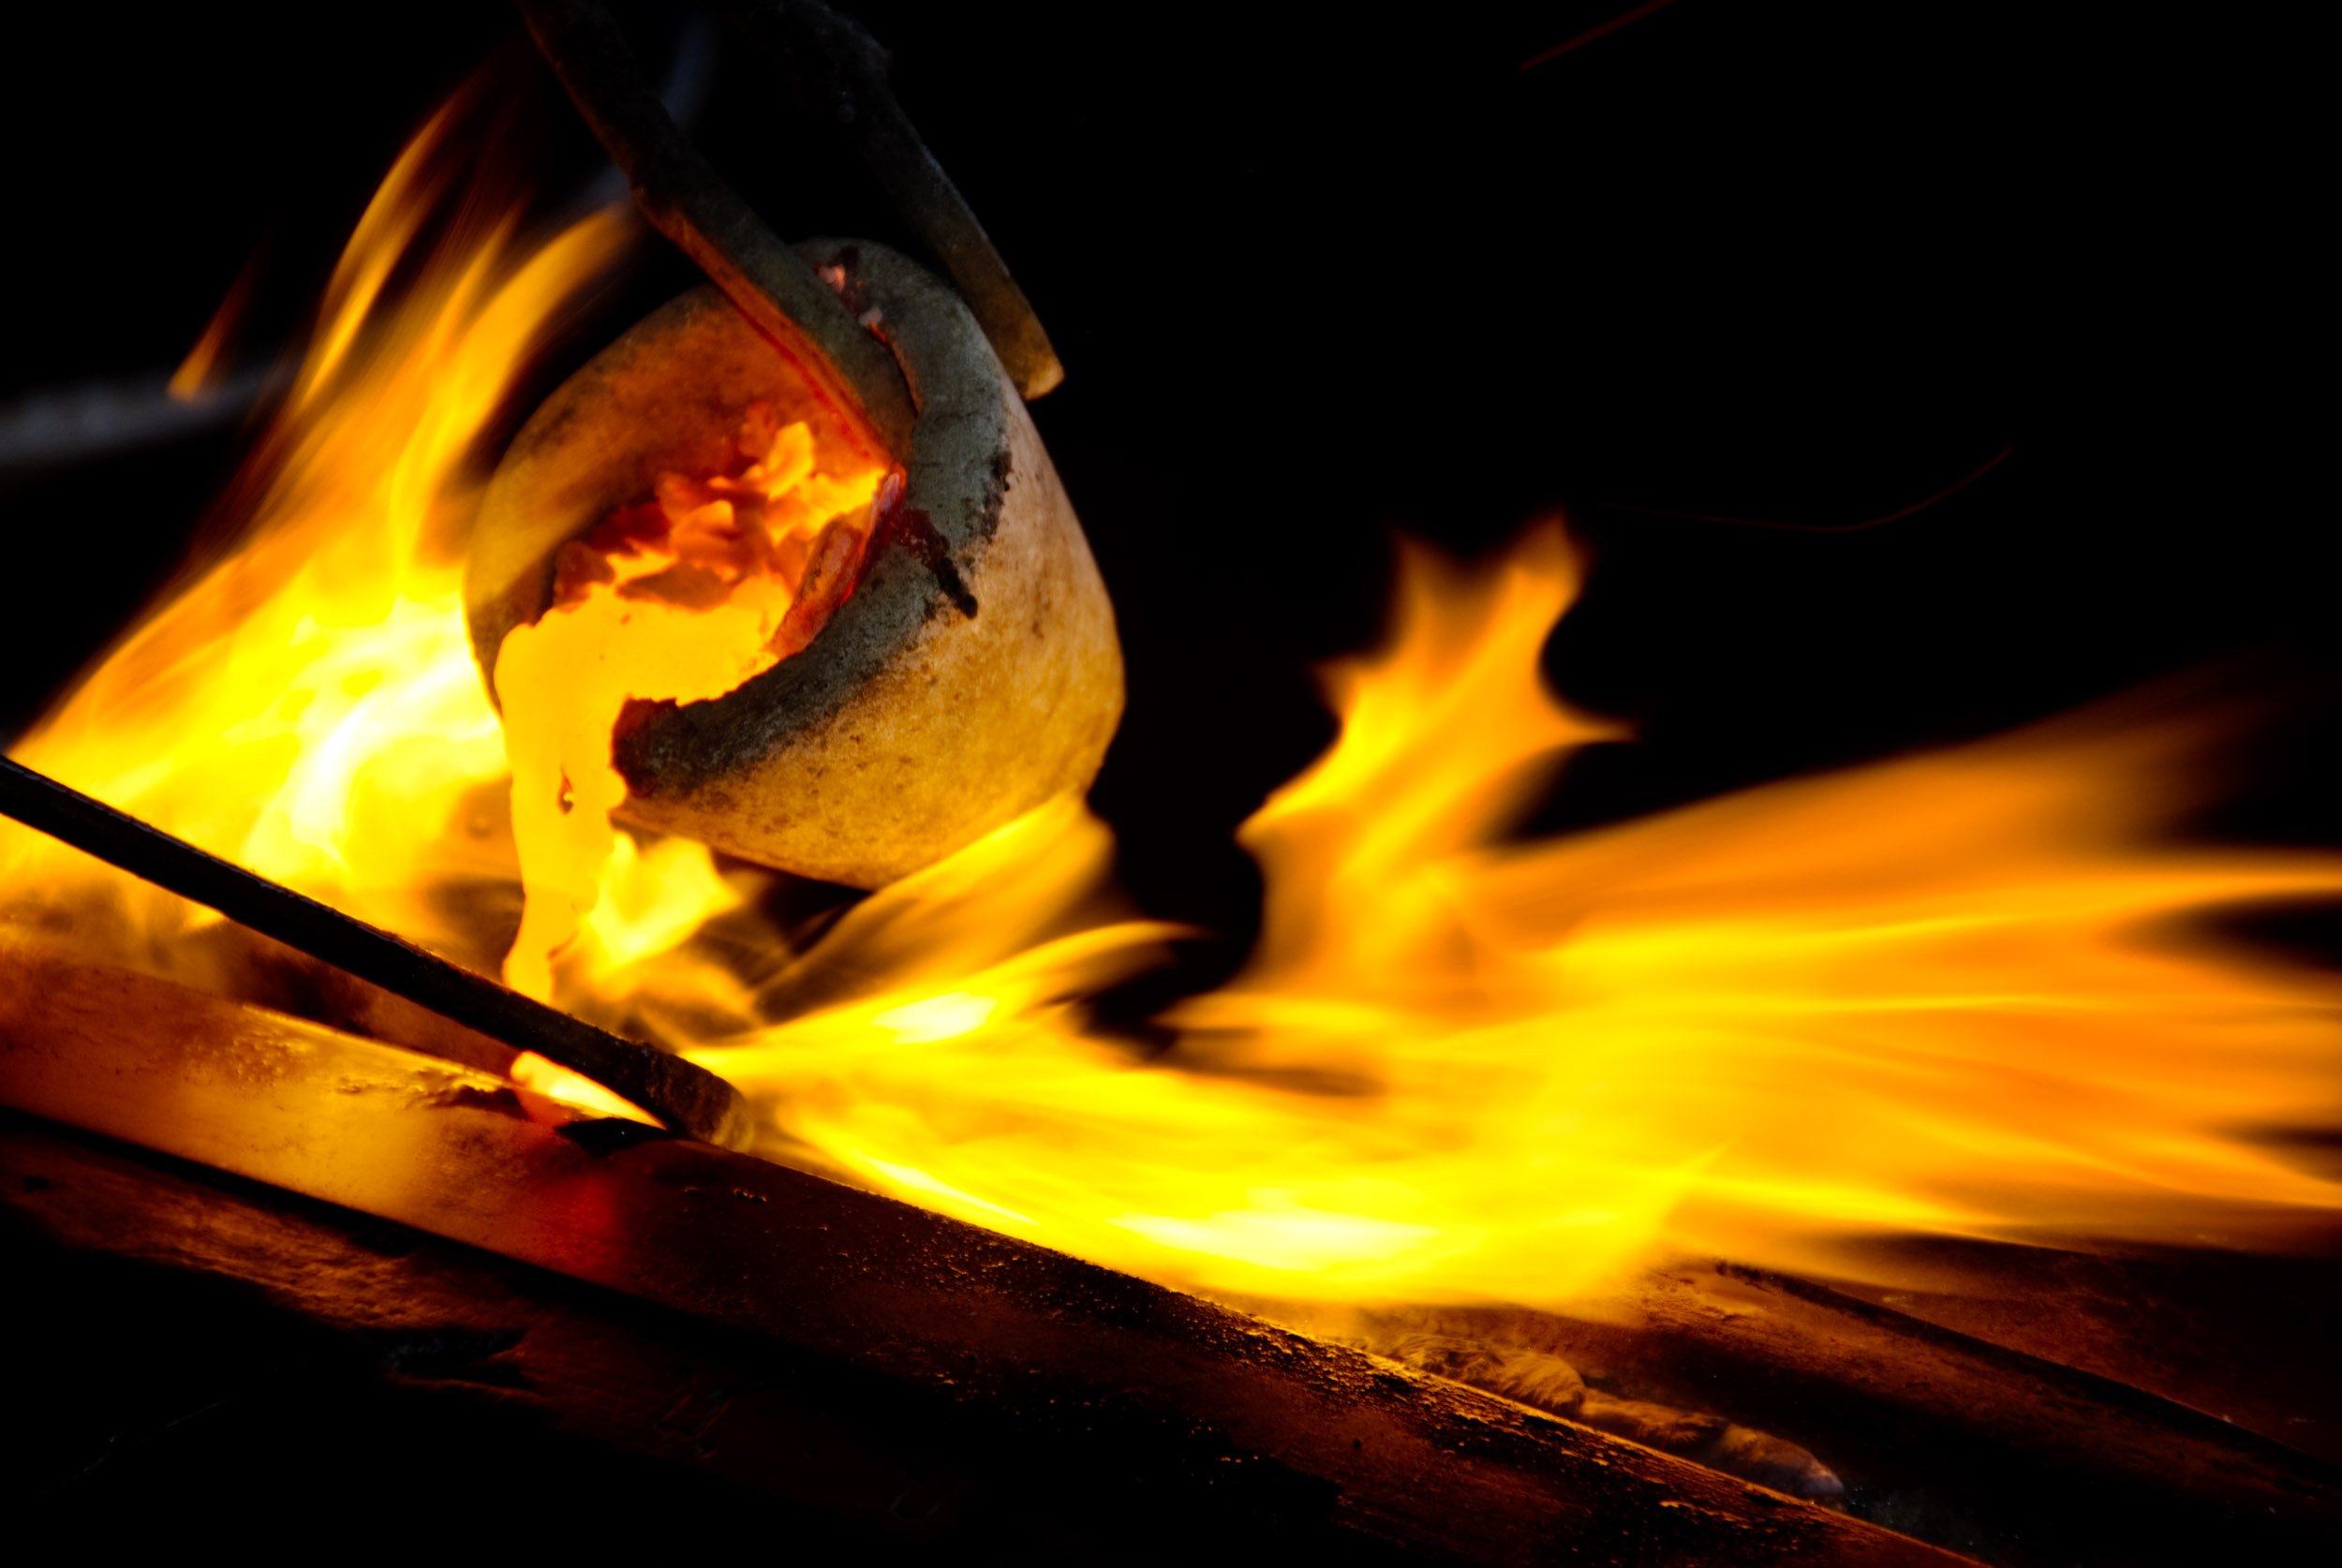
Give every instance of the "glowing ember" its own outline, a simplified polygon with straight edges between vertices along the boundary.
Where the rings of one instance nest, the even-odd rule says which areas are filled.
[[[758,912],[763,875],[719,869],[698,845],[609,836],[608,726],[624,696],[721,691],[786,649],[808,577],[772,564],[871,497],[870,475],[818,480],[789,431],[755,429],[723,483],[674,484],[571,563],[563,610],[503,652],[500,689],[575,677],[592,689],[569,705],[514,702],[522,844],[538,896],[517,978],[595,1017],[648,1032],[734,1078],[768,1109],[776,1152],[968,1219],[1168,1281],[1305,1297],[1574,1296],[1659,1250],[1689,1248],[1792,1269],[1854,1266],[1842,1244],[1875,1232],[2087,1238],[2198,1234],[2275,1245],[2288,1217],[2342,1207],[2342,1186],[2293,1164],[2258,1133],[2342,1120],[2335,982],[2185,934],[2222,906],[2342,890],[2334,858],[2155,846],[2159,819],[2185,803],[2177,733],[2080,726],[1755,791],[1590,835],[1520,845],[1505,835],[1572,748],[1606,733],[1541,688],[1536,652],[1575,589],[1576,561],[1553,527],[1481,571],[1407,553],[1390,645],[1332,674],[1341,740],[1243,829],[1270,885],[1263,943],[1235,984],[1174,1010],[1171,1047],[1141,1057],[1089,1028],[1083,1000],[1152,958],[1174,932],[1126,918],[1105,883],[1111,843],[1076,801],[1060,801],[851,910],[807,953]],[[437,126],[396,168],[345,259],[284,422],[261,448],[247,541],[129,635],[23,746],[28,762],[187,836],[484,969],[502,956],[518,901],[514,835],[502,819],[505,748],[467,658],[455,565],[474,445],[546,320],[614,251],[615,224],[593,219],[520,260],[507,223],[452,227],[421,267]],[[77,943],[198,984],[236,984],[184,905],[15,833],[7,836],[7,906],[71,916]],[[556,967],[545,961],[582,910],[583,931]]]
[[[816,473],[813,435],[802,422],[779,427],[767,405],[749,407],[738,437],[738,471],[702,478],[662,473],[654,498],[617,512],[586,539],[562,547],[551,608],[537,623],[514,628],[500,648],[494,673],[513,774],[512,823],[527,898],[519,934],[503,969],[508,984],[543,999],[553,995],[553,958],[572,941],[597,901],[616,838],[611,821],[628,791],[611,758],[613,730],[630,701],[697,702],[723,695],[804,647],[852,588],[868,540],[881,473],[873,468],[841,479]]]

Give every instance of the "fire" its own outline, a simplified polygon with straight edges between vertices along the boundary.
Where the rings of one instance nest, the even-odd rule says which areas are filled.
[[[23,760],[215,851],[464,960],[478,954],[477,914],[449,906],[450,891],[499,886],[511,878],[511,850],[493,797],[505,774],[502,735],[470,661],[460,612],[463,529],[478,482],[474,448],[565,301],[616,257],[628,230],[614,214],[589,216],[540,245],[523,244],[511,216],[471,203],[441,214],[450,147],[466,106],[439,113],[404,154],[366,211],[328,287],[320,323],[286,407],[258,445],[238,490],[240,542],[126,636],[14,749]],[[204,979],[199,947],[181,939],[215,917],[21,833],[7,841],[8,883],[19,895],[82,905],[82,937],[183,979]],[[397,309],[385,307],[385,288],[401,267],[412,273]],[[92,909],[111,910],[120,926],[101,939]]]
[[[1391,645],[1328,679],[1343,728],[1331,752],[1267,803],[1242,832],[1267,876],[1266,928],[1252,967],[1229,987],[1173,1011],[1178,1043],[1146,1060],[1083,1029],[1075,963],[1126,966],[1164,933],[1104,924],[1014,955],[935,956],[966,925],[937,917],[940,889],[918,878],[870,899],[831,939],[851,953],[868,920],[941,976],[891,987],[693,1055],[771,1102],[780,1127],[858,1177],[912,1200],[1164,1280],[1271,1297],[1581,1299],[1654,1251],[1707,1254],[1841,1274],[1878,1266],[1849,1242],[1908,1232],[2027,1239],[2273,1235],[2275,1221],[2342,1204],[2342,1185],[2290,1165],[2253,1134],[2342,1114],[2335,984],[2185,937],[2185,920],[2239,902],[2333,894],[2342,859],[2153,849],[2147,836],[2181,798],[2178,734],[2079,722],[1967,749],[1772,787],[1597,833],[1517,845],[1504,832],[1575,748],[1613,732],[1558,704],[1539,684],[1538,650],[1576,588],[1576,564],[1559,528],[1544,527],[1480,573],[1408,550]],[[1103,836],[1055,865],[1001,843],[984,889],[1038,911],[1104,869]]]
[[[617,1117],[658,1127],[658,1119],[598,1084],[529,1051],[517,1054],[507,1070],[513,1084],[571,1107],[605,1117]]]
[[[531,249],[489,195],[442,201],[453,116],[442,115],[394,168],[333,280],[316,343],[246,483],[244,540],[125,638],[19,748],[28,762],[210,848],[484,969],[511,943],[531,846],[564,774],[590,809],[560,892],[580,933],[566,948],[532,930],[517,977],[598,1021],[653,1037],[734,1079],[769,1113],[772,1155],[1167,1282],[1293,1299],[1584,1298],[1623,1269],[1671,1250],[1799,1269],[1858,1269],[1860,1237],[1907,1232],[2071,1240],[2203,1235],[2275,1243],[2284,1220],[2342,1207],[2342,1184],[2287,1159],[2267,1133],[2337,1118],[2335,983],[2214,941],[2203,917],[2240,903],[2333,895],[2342,862],[2318,855],[2173,848],[2155,834],[2185,798],[2182,734],[2171,727],[2072,723],[1979,747],[1765,788],[1618,827],[1528,843],[1509,834],[1578,748],[1615,733],[1544,689],[1538,650],[1577,588],[1578,560],[1556,526],[1481,569],[1407,550],[1388,645],[1329,674],[1340,740],[1242,829],[1269,885],[1261,944],[1233,984],[1176,1007],[1145,1050],[1096,1025],[1089,1002],[1180,936],[1123,908],[1109,882],[1110,838],[1076,800],[1061,800],[853,907],[808,947],[764,912],[772,880],[683,841],[609,835],[605,711],[569,735],[504,734],[470,660],[457,585],[482,439],[547,326],[618,250],[623,225],[596,216]],[[212,984],[199,910],[16,833],[2,844],[10,916],[194,984]],[[673,568],[716,495],[677,488],[653,539],[548,623],[541,649],[624,664],[607,692],[721,688],[763,656],[802,577],[731,596],[749,626],[712,643],[704,679],[643,668],[594,617],[627,603],[620,580]],[[759,429],[728,481],[803,502],[802,540],[869,502],[876,476],[842,475],[818,498],[801,452]],[[498,662],[498,688],[549,678],[517,637]],[[575,1101],[591,1088],[524,1059],[526,1084]],[[522,759],[517,811],[509,815],[508,743]]]
[[[553,959],[575,939],[599,897],[616,841],[611,817],[624,806],[628,788],[611,761],[612,733],[629,702],[696,702],[722,696],[803,647],[852,588],[870,533],[882,472],[872,466],[840,479],[817,472],[814,436],[803,422],[779,427],[768,405],[751,406],[737,440],[740,472],[705,477],[662,473],[653,499],[616,513],[586,540],[563,547],[552,607],[537,623],[515,628],[503,641],[494,671],[513,771],[512,822],[526,895],[520,931],[503,968],[508,984],[541,999],[553,994]]]

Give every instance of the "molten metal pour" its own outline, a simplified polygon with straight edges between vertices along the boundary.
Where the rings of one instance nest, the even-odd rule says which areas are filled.
[[[620,713],[635,703],[707,703],[808,646],[857,585],[875,531],[908,543],[964,618],[979,605],[947,553],[956,541],[971,572],[994,533],[1011,454],[981,418],[973,449],[956,428],[986,399],[955,392],[959,365],[915,365],[916,409],[882,344],[936,339],[933,306],[884,325],[875,305],[854,319],[840,303],[848,268],[842,257],[819,279],[713,173],[671,122],[600,6],[551,0],[524,7],[551,64],[635,185],[646,214],[712,274],[767,335],[752,340],[756,377],[771,377],[770,348],[793,370],[785,391],[817,406],[827,451],[817,455],[811,424],[782,422],[764,400],[728,411],[742,444],[719,472],[661,471],[650,496],[630,496],[583,541],[560,542],[553,597],[480,644],[497,693],[521,699],[505,724],[514,768],[513,821],[530,896],[505,970],[522,996],[9,762],[0,798],[19,820],[526,1054],[598,1081],[690,1132],[731,1146],[747,1136],[740,1096],[713,1074],[538,1004],[553,994],[552,957],[573,942],[600,898],[615,846],[609,821],[630,795],[609,753]],[[884,86],[882,59],[859,30],[817,6],[786,20],[749,19],[769,49],[824,59],[862,114],[870,166],[918,230],[942,249],[1031,396],[1062,376],[1020,292]],[[1077,738],[1073,759],[1030,775],[1034,748],[1012,723],[999,728],[1026,772],[941,752],[917,759],[973,807],[912,825],[910,845],[888,851],[878,827],[846,865],[800,850],[808,821],[818,835],[858,814],[866,830],[887,819],[865,799],[823,807],[815,791],[780,788],[790,831],[745,834],[745,852],[818,873],[880,880],[947,851],[1060,787],[1087,784],[1119,706],[1119,663],[1092,568],[1087,584],[1104,635],[1066,639],[1108,700],[1087,717],[1046,690],[1034,693]],[[992,495],[947,540],[921,509],[892,516],[904,489],[884,451],[910,452],[919,498],[944,511],[952,495],[928,476],[984,466],[996,474]],[[496,550],[526,549],[544,530],[534,466],[523,459],[516,526],[499,529],[494,492],[484,538],[490,602],[512,584]],[[668,459],[704,449],[706,431],[645,422],[619,392],[615,422],[630,435],[648,423],[669,437]],[[687,806],[680,825],[721,844],[740,839],[738,806],[725,794],[713,825]],[[657,337],[674,375],[704,392],[714,368],[686,344]],[[312,396],[360,318],[346,313],[300,392]],[[555,398],[555,425],[609,411],[608,387],[586,376],[585,413]],[[879,781],[896,816],[915,781]],[[767,747],[806,725],[784,716]],[[937,658],[920,655],[927,687],[938,686]],[[656,779],[636,778],[634,796],[657,796]],[[1018,465],[1030,513],[1031,458]],[[997,686],[997,657],[974,667]],[[850,705],[848,721],[867,728],[870,715]],[[820,753],[817,770],[854,762]],[[991,551],[1020,571],[1016,550]],[[683,426],[709,423],[695,405]]]

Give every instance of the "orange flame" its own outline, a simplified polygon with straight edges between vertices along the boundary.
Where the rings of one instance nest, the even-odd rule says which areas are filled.
[[[510,880],[512,853],[493,792],[504,777],[502,736],[471,663],[460,608],[461,529],[477,489],[472,449],[563,302],[615,257],[627,229],[613,214],[592,215],[531,251],[516,244],[513,221],[466,204],[446,226],[397,311],[378,309],[386,281],[428,227],[457,110],[451,105],[408,147],[367,210],[328,290],[324,317],[289,400],[248,465],[241,544],[223,561],[199,573],[111,651],[15,749],[26,761],[215,851],[460,957],[477,951],[476,915],[446,906],[448,889]],[[193,963],[178,938],[215,918],[23,834],[9,833],[6,865],[13,893],[112,904],[126,920],[126,957]]]
[[[231,339],[245,306],[258,272],[257,258],[239,274],[196,343],[168,380],[167,394],[175,401],[185,403],[198,401],[217,381]]]
[[[694,1057],[768,1099],[787,1132],[897,1194],[1160,1279],[1281,1297],[1579,1297],[1657,1250],[1697,1250],[1775,1266],[1844,1272],[1866,1265],[1844,1242],[1901,1231],[2005,1237],[2158,1236],[2342,1204],[2342,1185],[2290,1166],[2251,1134],[2342,1113],[2335,984],[2172,936],[2178,920],[2235,901],[2333,893],[2342,860],[2148,849],[2139,840],[2173,796],[2166,736],[2076,727],[1751,792],[1600,833],[1519,846],[1500,836],[1570,748],[1609,732],[1553,703],[1538,684],[1537,650],[1575,589],[1575,560],[1550,526],[1477,576],[1410,549],[1392,645],[1328,681],[1344,727],[1332,751],[1267,803],[1243,831],[1268,877],[1267,925],[1253,964],[1232,986],[1178,1008],[1178,1045],[1143,1065],[1080,1028],[1073,970],[1035,977],[1040,949],[862,998]],[[1089,962],[1130,957],[1147,933],[1104,925],[1054,945]],[[918,879],[877,895],[856,917],[916,919],[933,896]],[[1036,879],[1068,876],[992,846],[1003,864],[1002,895],[1031,901]]]
[[[1270,890],[1261,947],[1235,984],[1171,1013],[1172,1044],[1145,1053],[1092,1027],[1086,999],[1153,959],[1177,932],[1129,916],[1108,884],[1109,837],[1075,800],[1060,801],[853,908],[808,948],[763,913],[769,876],[719,865],[699,845],[621,836],[600,873],[585,931],[547,977],[563,1006],[662,1041],[734,1078],[769,1112],[773,1152],[967,1219],[1170,1282],[1298,1298],[1579,1297],[1653,1252],[1690,1249],[1786,1268],[1852,1268],[1847,1241],[1884,1231],[2009,1237],[2163,1236],[2213,1225],[2242,1240],[2280,1240],[2271,1220],[2342,1207],[2342,1184],[2290,1162],[2256,1134],[2342,1117],[2333,981],[2219,948],[2189,924],[2236,902],[2332,895],[2342,874],[2332,857],[2157,847],[2152,834],[2181,795],[2174,738],[2149,729],[2076,726],[1748,792],[1623,826],[1523,845],[1505,834],[1574,748],[1611,733],[1543,689],[1537,652],[1576,589],[1576,558],[1550,526],[1483,571],[1407,551],[1390,645],[1331,674],[1340,741],[1244,827]],[[503,749],[463,634],[453,545],[475,492],[467,458],[550,317],[615,248],[617,225],[597,217],[524,257],[509,222],[454,226],[416,269],[444,168],[444,117],[401,160],[359,229],[264,468],[245,542],[134,631],[26,743],[28,760],[126,808],[484,969],[499,958],[520,908]],[[15,834],[6,839],[7,904],[125,912],[125,960],[189,969],[199,914]],[[531,1082],[579,1096],[557,1071],[524,1064]]]

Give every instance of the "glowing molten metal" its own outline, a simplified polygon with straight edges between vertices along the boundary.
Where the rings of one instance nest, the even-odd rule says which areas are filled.
[[[613,732],[630,701],[697,702],[721,696],[805,646],[852,588],[870,534],[872,507],[882,475],[873,467],[845,481],[816,474],[813,435],[804,422],[778,426],[768,405],[752,406],[738,437],[739,471],[704,477],[662,473],[653,499],[621,511],[560,553],[552,609],[537,623],[515,628],[504,640],[494,671],[513,775],[513,830],[528,891],[521,929],[503,969],[508,984],[541,999],[552,996],[552,959],[575,939],[615,851],[611,815],[624,804],[628,788],[610,759]]]
[[[480,200],[446,204],[437,126],[395,168],[342,261],[297,389],[252,462],[243,541],[126,637],[21,747],[27,762],[201,844],[485,970],[506,957],[514,982],[724,1072],[769,1109],[775,1155],[1164,1281],[1295,1297],[1579,1296],[1660,1250],[1693,1249],[1777,1266],[1863,1267],[1843,1244],[1875,1233],[2282,1239],[2281,1220],[2342,1205],[2342,1185],[2291,1162],[2261,1135],[2336,1120],[2335,983],[2189,935],[2190,922],[2236,902],[2332,895],[2342,863],[2306,855],[2155,847],[2147,835],[2183,798],[2178,735],[2080,726],[1745,793],[1621,827],[1521,845],[1505,832],[1575,747],[1609,734],[1542,688],[1537,652],[1577,585],[1574,555],[1550,526],[1485,570],[1407,551],[1389,645],[1331,673],[1341,740],[1243,828],[1270,890],[1261,947],[1235,984],[1171,1013],[1172,1044],[1145,1054],[1089,1028],[1084,998],[1152,960],[1175,932],[1126,918],[1105,888],[1106,834],[1068,799],[853,908],[808,952],[762,911],[768,875],[719,867],[699,845],[611,833],[610,726],[627,697],[719,693],[797,642],[796,610],[850,581],[877,474],[817,475],[791,430],[750,429],[735,473],[676,480],[572,557],[559,611],[504,646],[498,689],[574,682],[585,694],[499,730],[466,651],[457,567],[485,430],[545,326],[615,253],[621,225],[597,216],[528,253]],[[117,962],[232,989],[209,916],[19,833],[7,836],[8,907]]]

